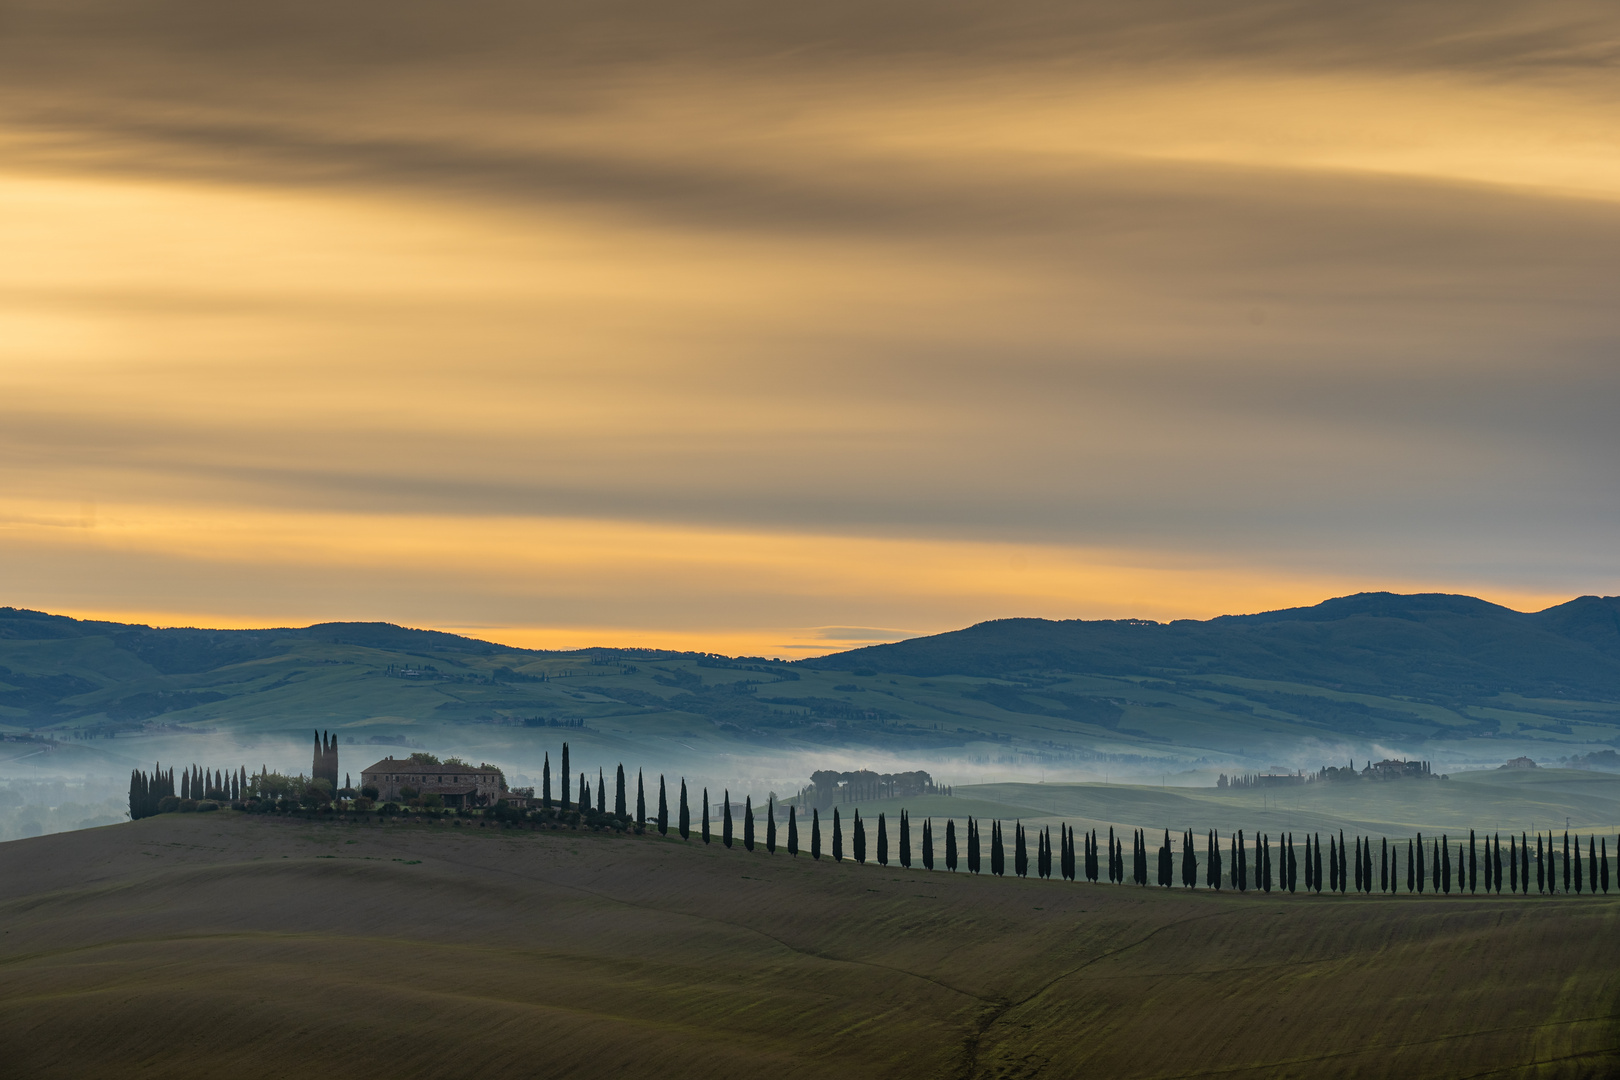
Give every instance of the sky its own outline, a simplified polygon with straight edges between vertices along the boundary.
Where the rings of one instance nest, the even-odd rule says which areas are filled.
[[[908,2],[816,4],[369,0],[0,0],[0,604],[163,625],[236,627],[379,619],[534,647],[659,646],[791,658],[1009,617],[1194,619],[1303,604],[1363,589],[1466,592],[1527,611],[1620,585],[1620,9],[1609,3]]]

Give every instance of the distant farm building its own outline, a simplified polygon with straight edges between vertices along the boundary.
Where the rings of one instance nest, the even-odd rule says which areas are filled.
[[[504,789],[500,770],[491,767],[419,762],[386,758],[362,771],[362,786],[375,786],[380,802],[398,802],[406,798],[402,793],[407,788],[422,796],[438,795],[447,807],[462,809],[494,806],[501,799],[516,802],[522,798]]]

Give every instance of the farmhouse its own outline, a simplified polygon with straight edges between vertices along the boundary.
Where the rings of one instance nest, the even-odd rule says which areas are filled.
[[[447,807],[472,808],[492,806],[502,798],[518,802],[520,798],[505,790],[500,770],[490,767],[473,767],[468,765],[418,762],[407,759],[398,760],[391,757],[380,760],[362,772],[362,786],[376,786],[380,801],[402,801],[402,789],[410,788],[420,795],[437,794]]]

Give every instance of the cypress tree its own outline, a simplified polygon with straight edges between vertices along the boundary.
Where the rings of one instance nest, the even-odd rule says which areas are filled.
[[[1597,864],[1596,837],[1589,837],[1589,856],[1588,860],[1589,874],[1589,891],[1595,895],[1597,891]]]
[[[1433,841],[1433,848],[1431,870],[1431,883],[1434,892],[1439,893],[1441,889],[1442,860],[1441,853],[1441,841]]]
[[[1090,853],[1089,880],[1095,882],[1099,880],[1100,874],[1099,836],[1097,830],[1093,829],[1090,833],[1089,847]]]
[[[946,827],[945,846],[946,867],[948,871],[955,872],[958,868],[958,856],[956,830],[953,818],[948,818]]]
[[[1408,895],[1415,890],[1415,883],[1420,876],[1415,873],[1414,864],[1414,846],[1410,837],[1408,843],[1406,884]]]
[[[1296,893],[1298,882],[1296,850],[1291,832],[1288,836],[1287,862],[1288,890],[1291,894]]]
[[[1052,871],[1052,854],[1050,846],[1050,830],[1048,825],[1038,834],[1037,873],[1041,879],[1050,879]]]
[[[1577,835],[1573,847],[1573,878],[1574,890],[1577,895],[1582,893],[1584,885],[1584,879],[1582,859]]]
[[[1361,843],[1361,839],[1358,835],[1355,841],[1354,864],[1354,875],[1355,891],[1359,893],[1363,892],[1363,873]]]
[[[967,821],[967,842],[968,846],[967,861],[969,871],[974,874],[980,873],[982,866],[982,857],[979,833],[975,820],[970,816]]]
[[[1313,891],[1315,879],[1314,872],[1314,861],[1312,855],[1312,838],[1308,833],[1305,842],[1305,888],[1308,893]]]
[[[702,789],[703,807],[701,830],[701,839],[706,844],[711,843],[710,814],[710,805],[706,786]],[[727,804],[727,816],[729,825],[729,798]]]
[[[834,807],[832,843],[835,862],[841,862],[843,857],[843,841],[839,809]]]
[[[1004,876],[1005,868],[1005,854],[999,820],[993,820],[991,846],[991,873],[997,876]]]
[[[1076,863],[1073,847],[1073,830],[1064,822],[1060,824],[1058,863],[1057,873],[1064,880],[1074,881]]]
[[[881,812],[878,819],[877,838],[878,860],[880,865],[886,866],[888,862],[888,844],[885,814]]]
[[[686,781],[683,776],[681,783],[679,806],[679,832],[682,839],[687,840],[690,836],[690,826],[691,822]]]
[[[1509,893],[1518,893],[1518,872],[1519,866],[1517,845],[1515,839],[1510,835],[1509,864]]]
[[[587,775],[581,772],[578,796],[578,808],[581,813],[589,813],[592,808]]]
[[[658,830],[661,835],[667,835],[669,820],[665,776],[660,774],[657,823]],[[684,795],[684,780],[683,782],[683,797]],[[684,797],[682,810],[684,810]]]
[[[1338,892],[1338,874],[1339,876],[1337,853],[1334,840],[1330,832],[1329,866],[1330,872],[1330,892]]]
[[[1172,883],[1172,857],[1168,830],[1165,830],[1164,839],[1158,853],[1158,884],[1162,887],[1170,887]]]
[[[821,834],[819,822],[819,808],[813,807],[812,812],[811,854],[813,859],[819,861],[822,853]]]
[[[1566,829],[1563,839],[1563,892],[1566,894],[1570,892],[1571,876],[1570,843],[1568,831]]]
[[[1339,835],[1338,850],[1338,887],[1341,895],[1349,889],[1349,882],[1347,872],[1347,850],[1342,828]]]
[[[1108,861],[1108,879],[1110,883],[1116,883],[1116,839],[1114,831],[1112,827],[1110,827],[1108,839],[1109,852]]]
[[[603,769],[599,766],[599,776],[597,788],[597,804],[596,806],[598,813],[607,814],[607,805],[605,783],[605,779]]]
[[[1025,833],[1020,822],[1015,822],[1015,851],[1014,866],[1016,875],[1022,877],[1027,876],[1028,868],[1028,855],[1026,847]]]
[[[1388,893],[1392,891],[1391,884],[1389,842],[1387,836],[1381,839],[1381,849],[1379,883],[1379,892]]]
[[[1206,847],[1206,884],[1213,890],[1220,891],[1222,872],[1217,836],[1212,828],[1207,834]]]
[[[768,800],[768,808],[766,828],[766,847],[768,853],[774,854],[777,847],[777,829],[775,819],[775,810],[774,795],[769,795]]]
[[[1493,867],[1493,888],[1499,896],[1503,890],[1503,861],[1500,843],[1500,837],[1497,833],[1494,842]]]
[[[866,841],[864,824],[857,808],[854,812],[853,833],[853,842],[854,856],[857,862],[863,865],[866,861]]]
[[[733,846],[734,836],[734,825],[729,796],[729,789],[724,789],[723,800],[722,833],[722,842],[728,849]]]
[[[1476,890],[1476,879],[1477,867],[1475,849],[1475,830],[1471,828],[1469,837],[1467,875],[1467,886],[1470,894],[1474,894]]]
[[[569,759],[569,744],[565,741],[562,745],[560,779],[561,802],[560,809],[565,813],[570,810],[569,787],[571,779],[571,773]]]
[[[1547,882],[1542,839],[1538,832],[1536,851],[1536,869],[1538,894],[1545,894]]]
[[[922,832],[922,863],[925,869],[932,872],[935,868],[934,843],[931,824],[931,817],[927,817],[925,821]]]
[[[1261,835],[1256,837],[1260,855],[1258,866],[1260,877],[1260,884],[1263,891],[1269,894],[1273,885],[1272,856],[1269,835]]]
[[[636,824],[645,826],[646,821],[646,803],[643,772],[638,768],[636,808]]]
[[[1323,889],[1323,856],[1320,844],[1320,834],[1315,834],[1314,841],[1313,870],[1313,887],[1316,893],[1320,894]]]
[[[799,851],[798,832],[796,822],[796,805],[790,805],[787,829],[787,850],[791,857],[796,857]]]
[[[181,784],[180,799],[191,799],[191,774],[189,769],[181,775]]]
[[[553,804],[552,793],[551,770],[548,751],[544,756],[542,784],[542,807],[549,810]]]
[[[1416,875],[1417,891],[1420,895],[1424,892],[1426,884],[1426,876],[1424,862],[1426,853],[1424,849],[1421,833],[1416,837]]]
[[[1529,849],[1527,835],[1521,832],[1520,842],[1521,880],[1523,894],[1528,895],[1529,881]]]
[[[1496,860],[1493,856],[1493,846],[1491,837],[1487,836],[1484,841],[1484,880],[1485,891],[1488,895],[1493,891],[1496,878],[1493,869]]]
[[[755,844],[755,820],[752,811],[751,796],[745,796],[745,803],[743,829],[743,842],[745,850],[753,852]]]
[[[1601,841],[1599,853],[1600,860],[1599,883],[1604,894],[1609,891],[1609,870],[1607,854],[1606,836]],[[1620,847],[1617,847],[1617,852],[1620,852]]]
[[[912,865],[912,857],[910,839],[910,826],[908,812],[902,809],[899,830],[899,861],[902,868],[909,869]]]
[[[616,772],[615,805],[615,815],[622,820],[628,817],[627,795],[625,777],[623,765],[619,762]]]

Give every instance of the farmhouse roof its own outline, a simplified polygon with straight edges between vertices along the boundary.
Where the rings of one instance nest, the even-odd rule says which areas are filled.
[[[500,771],[494,768],[483,768],[464,765],[434,764],[419,763],[404,759],[385,758],[366,768],[362,772],[375,772],[429,774],[491,774]]]

